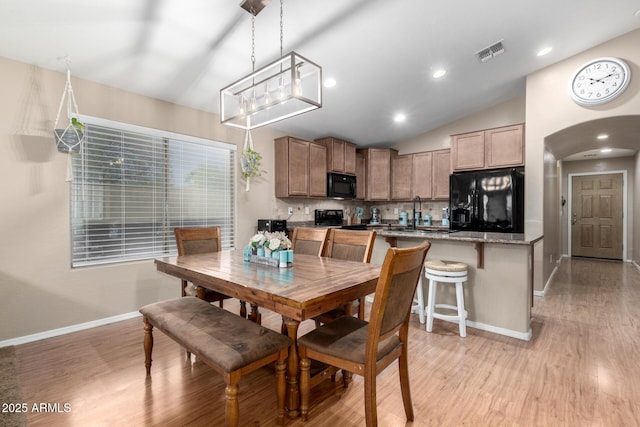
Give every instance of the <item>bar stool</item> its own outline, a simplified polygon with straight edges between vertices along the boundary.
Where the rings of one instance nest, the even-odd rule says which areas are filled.
[[[429,281],[429,286],[427,306],[426,310],[427,318],[427,324],[426,328],[427,332],[431,332],[434,318],[452,322],[459,324],[460,337],[466,337],[466,321],[467,313],[464,306],[464,298],[463,283],[467,281],[468,277],[467,272],[467,265],[463,263],[451,261],[431,260],[425,261],[425,276]],[[446,304],[436,304],[436,296],[438,283],[447,284],[455,284],[457,306]],[[454,310],[457,314],[453,315],[436,312],[436,309]],[[418,295],[418,300],[423,299],[421,295]]]
[[[411,309],[411,313],[413,314],[417,313],[419,316],[419,320],[420,324],[425,324],[425,308],[423,291],[422,272],[419,280],[417,285],[416,294],[413,301]]]

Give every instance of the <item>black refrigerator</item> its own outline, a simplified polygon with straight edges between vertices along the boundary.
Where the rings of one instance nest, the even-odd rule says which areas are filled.
[[[450,229],[455,230],[514,233],[524,233],[524,167],[467,172],[457,172],[450,175],[450,202],[449,206],[450,218]]]

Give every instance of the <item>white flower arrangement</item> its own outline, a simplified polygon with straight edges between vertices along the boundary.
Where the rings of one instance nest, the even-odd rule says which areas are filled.
[[[260,231],[250,239],[250,245],[254,248],[263,247],[271,252],[281,250],[291,249],[292,244],[285,232],[279,231],[276,232]]]

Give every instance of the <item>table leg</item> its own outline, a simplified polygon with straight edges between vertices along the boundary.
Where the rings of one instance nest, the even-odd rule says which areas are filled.
[[[251,304],[251,312],[249,316],[249,320],[253,321],[259,325],[261,325],[261,313],[259,313],[259,309],[257,305],[253,304]]]
[[[298,376],[299,378],[299,366],[297,348],[297,335],[300,322],[292,319],[283,317],[283,322],[286,326],[288,335],[292,340],[292,344],[289,349],[287,372],[287,380],[288,386],[286,403],[287,401],[287,410],[289,418],[295,418],[299,416],[299,408],[300,402]]]

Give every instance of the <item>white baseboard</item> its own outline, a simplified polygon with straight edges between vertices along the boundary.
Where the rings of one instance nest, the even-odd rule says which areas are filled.
[[[0,341],[0,347],[23,344],[62,335],[92,328],[116,322],[131,319],[142,315],[137,311],[106,318],[61,328],[25,336],[2,341]]]
[[[631,261],[632,264],[639,270],[640,270],[640,265],[635,261]]]
[[[530,341],[532,338],[532,330],[530,329],[526,332],[520,332],[507,329],[472,321],[467,320],[467,326],[477,329],[510,337],[526,341]]]
[[[542,291],[535,291],[534,289],[534,296],[539,296],[544,297],[546,292],[546,291],[550,285],[558,269],[557,265],[556,265],[553,270],[544,286]]]

